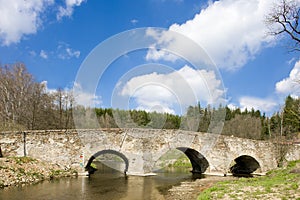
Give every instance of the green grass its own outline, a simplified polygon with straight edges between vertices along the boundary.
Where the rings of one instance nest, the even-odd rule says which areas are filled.
[[[290,173],[291,170],[300,165],[300,161],[294,161],[289,163],[287,167],[283,169],[278,169],[270,171],[266,176],[257,177],[253,178],[240,178],[236,180],[232,181],[220,182],[216,184],[212,187],[204,191],[198,196],[198,200],[211,199],[218,199],[223,198],[225,194],[234,200],[238,196],[244,198],[252,198],[263,199],[262,195],[272,194],[276,195],[280,194],[282,198],[292,199],[294,194],[297,192],[300,194],[299,190],[300,174]]]
[[[191,162],[190,161],[186,155],[180,151],[176,149],[171,149],[173,150],[170,150],[166,153],[159,159],[160,161],[159,167],[166,168],[192,168]],[[174,163],[170,163],[170,161],[172,162]],[[177,160],[174,162],[172,161]]]
[[[10,158],[14,159],[17,164],[21,164],[25,163],[36,162],[36,159],[35,159],[28,157],[12,157]]]
[[[192,166],[190,160],[184,155],[182,155],[171,165],[167,167],[174,167],[187,168],[191,168]]]
[[[51,170],[50,177],[55,177],[59,176],[64,172],[61,170]]]

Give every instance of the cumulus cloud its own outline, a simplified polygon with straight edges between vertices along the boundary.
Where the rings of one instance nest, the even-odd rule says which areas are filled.
[[[84,2],[87,0],[65,0],[65,5],[64,7],[62,6],[59,7],[59,13],[58,11],[56,18],[57,16],[57,20],[61,20],[64,17],[69,17],[73,14],[74,8],[74,7],[79,6]]]
[[[66,48],[66,52],[69,58],[74,57],[78,58],[80,55],[80,51],[71,49],[72,48]]]
[[[1,15],[0,20],[0,40],[3,45],[9,45],[13,43],[16,43],[20,41],[24,35],[35,34],[40,26],[42,25],[41,15],[46,8],[51,5],[54,4],[54,0],[32,0],[28,1],[20,0],[0,0],[0,11]]]
[[[246,110],[251,110],[252,108],[256,110],[261,110],[259,111],[268,112],[266,113],[273,111],[277,106],[278,108],[278,103],[274,100],[270,99],[266,99],[254,97],[250,97],[246,96],[245,97],[241,97],[239,100],[240,108],[243,110],[248,109]]]
[[[179,57],[173,54],[168,52],[168,51],[163,50],[159,50],[154,47],[150,48],[149,49],[146,56],[146,60],[150,60],[157,61],[162,59],[166,61],[174,62],[179,59]]]
[[[9,46],[14,43],[18,43],[21,39],[28,35],[37,33],[38,29],[42,27],[44,22],[47,17],[44,13],[47,13],[46,10],[54,11],[58,7],[57,19],[60,20],[65,16],[70,17],[73,13],[74,7],[79,6],[87,0],[65,0],[64,7],[60,5],[53,0],[0,0],[0,11],[1,15],[0,20],[0,39],[1,45]]]
[[[67,94],[72,93],[73,93],[75,102],[78,106],[79,105],[87,107],[91,107],[98,106],[102,104],[101,98],[102,97],[97,95],[82,91],[82,87],[77,83],[75,83],[73,87],[73,91],[72,89],[67,87],[65,88],[63,88],[63,92]],[[44,86],[47,93],[51,94],[55,94],[57,91],[57,89],[49,88],[48,85],[48,81],[42,81],[41,84],[42,85]]]
[[[164,74],[160,74],[155,72],[148,74],[136,76],[123,83],[118,83],[118,91],[120,96],[133,99],[137,105],[136,108],[151,111],[174,113],[176,112],[175,107],[180,107],[182,112],[188,105],[194,105],[198,102],[205,102],[208,104],[213,104],[222,100],[223,100],[224,91],[222,88],[221,80],[217,79],[213,71],[201,70],[196,70],[186,65],[179,70]]]
[[[95,94],[89,93],[85,91],[83,91],[81,85],[77,83],[74,83],[73,89],[73,93],[75,101],[75,102],[77,105],[81,105],[87,107],[96,107],[101,105],[102,103],[101,96],[99,96]]]
[[[84,92],[83,93],[82,88],[80,85],[81,84],[75,83],[73,89],[66,87],[62,89],[65,94],[73,94],[76,105],[79,105],[87,107],[91,107],[100,106],[102,103],[101,96],[100,96],[86,92]],[[48,86],[48,82],[46,81],[42,81],[41,83],[44,87],[46,92],[49,94],[55,94],[57,91],[57,89],[49,88]]]
[[[270,45],[274,41],[274,37],[266,37],[266,33],[267,31],[264,22],[265,15],[269,10],[275,0],[255,0],[251,1],[237,0],[220,0],[209,4],[206,8],[201,10],[200,13],[196,14],[193,19],[189,20],[182,24],[174,24],[169,27],[169,30],[178,32],[192,39],[193,40],[206,50],[209,55],[218,66],[230,70],[235,70],[246,64],[249,60],[254,58],[257,53],[266,45]],[[149,51],[146,57],[148,59],[156,59],[157,55],[153,51]],[[163,38],[156,39],[161,43]],[[180,48],[190,48],[183,45]],[[198,52],[190,52],[194,54]]]
[[[69,44],[61,42],[58,46],[57,49],[57,53],[59,58],[64,60],[74,58],[79,58],[79,57],[81,53],[79,50],[75,50],[71,48]]]
[[[41,58],[46,59],[48,58],[48,55],[45,50],[41,50],[39,55],[40,55]]]
[[[238,106],[232,103],[231,103],[227,105],[228,108],[232,110],[234,110],[240,107],[238,107]]]
[[[49,88],[48,85],[48,81],[43,81],[42,80],[41,85],[43,85],[47,93],[52,94],[54,94],[56,91],[56,89]]]
[[[300,94],[300,59],[299,61],[295,63],[294,67],[291,71],[288,77],[276,83],[276,92],[280,94],[298,96],[299,98]]]

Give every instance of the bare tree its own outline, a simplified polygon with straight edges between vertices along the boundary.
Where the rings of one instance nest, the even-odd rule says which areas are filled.
[[[45,123],[49,118],[49,112],[53,107],[52,99],[46,94],[45,87],[43,84],[34,81],[33,77],[27,70],[24,64],[20,63],[15,63],[17,64],[7,65],[3,67],[0,67],[0,126],[2,130],[38,129],[47,124]]]
[[[56,107],[57,114],[55,115],[59,118],[55,119],[57,120],[57,128],[61,129],[65,129],[72,128],[72,122],[71,124],[72,116],[72,111],[74,102],[74,98],[72,92],[67,90],[64,90],[60,88],[58,88],[54,94],[53,92],[54,103]]]
[[[4,66],[0,70],[0,95],[1,99],[0,106],[1,110],[0,112],[0,116],[2,119],[5,126],[12,124],[12,126],[23,124],[25,124],[27,119],[29,110],[27,108],[30,101],[30,95],[32,91],[32,88],[34,84],[33,78],[27,71],[25,67],[22,63],[16,63],[18,64]]]
[[[293,51],[300,51],[300,30],[299,26],[300,8],[300,4],[295,0],[281,0],[279,3],[275,3],[271,11],[271,12],[266,15],[266,23],[270,30],[270,34],[275,36],[284,34],[289,36],[291,38],[292,42],[292,46],[288,47]]]

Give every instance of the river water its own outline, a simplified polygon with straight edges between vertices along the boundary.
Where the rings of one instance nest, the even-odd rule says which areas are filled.
[[[181,181],[193,181],[194,179],[188,170],[179,170],[181,169],[160,172],[155,176],[142,177],[134,176],[129,176],[125,177],[123,173],[108,168],[103,167],[90,177],[65,178],[47,181],[33,185],[28,185],[21,187],[11,187],[0,190],[0,199],[3,200],[60,200],[75,200],[79,199],[92,200],[140,200],[144,199],[155,200],[164,199],[164,196],[171,187],[175,185],[179,185]]]

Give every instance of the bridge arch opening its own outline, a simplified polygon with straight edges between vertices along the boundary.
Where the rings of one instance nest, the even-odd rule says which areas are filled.
[[[192,169],[193,168],[191,172],[194,174],[200,174],[204,173],[209,166],[209,162],[208,161],[202,154],[195,150],[190,148],[183,147],[179,147],[175,149],[177,149],[183,152],[189,159],[192,165]]]
[[[241,175],[249,175],[256,171],[260,166],[259,162],[254,158],[251,156],[247,155],[243,155],[234,159],[234,163],[230,168],[230,172],[234,175],[240,176]]]
[[[124,161],[125,165],[124,173],[126,174],[128,170],[129,164],[129,162],[126,156],[120,152],[113,150],[107,149],[109,150],[105,150],[99,151],[93,155],[91,156],[86,165],[85,168],[88,172],[89,174],[93,174],[97,169],[92,166],[91,165],[94,160],[95,159],[100,156],[103,155],[107,154],[111,154],[119,157]]]

